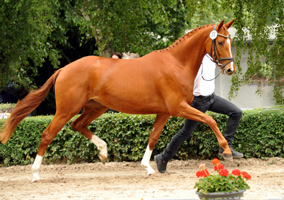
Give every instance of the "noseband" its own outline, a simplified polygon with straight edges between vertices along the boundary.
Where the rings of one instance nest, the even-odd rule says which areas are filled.
[[[230,36],[228,36],[218,33],[215,29],[216,28],[217,24],[214,28],[214,29],[210,34],[210,37],[212,40],[210,52],[210,56],[211,54],[213,58],[214,57],[215,60],[213,60],[217,65],[221,66],[221,67],[223,71],[225,67],[230,63],[234,61],[234,58],[232,57],[225,58],[221,58],[217,48],[216,41],[217,36],[221,36],[226,38],[230,38]],[[230,60],[224,65],[221,63],[220,62],[224,60]],[[220,58],[218,59],[217,60],[217,55]]]

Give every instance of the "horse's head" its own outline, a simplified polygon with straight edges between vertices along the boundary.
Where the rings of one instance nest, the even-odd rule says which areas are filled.
[[[231,47],[232,43],[232,40],[228,31],[228,29],[234,22],[234,18],[232,21],[225,24],[224,25],[224,20],[219,24],[214,26],[214,28],[211,32],[206,41],[206,50],[208,54],[212,57],[214,61],[219,67],[224,75],[231,75],[235,72],[236,68],[234,63],[234,59],[232,53]]]

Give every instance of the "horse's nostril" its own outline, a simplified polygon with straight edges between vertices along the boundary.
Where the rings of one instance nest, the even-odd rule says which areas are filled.
[[[233,70],[229,69],[228,68],[227,73],[231,73],[232,71]]]

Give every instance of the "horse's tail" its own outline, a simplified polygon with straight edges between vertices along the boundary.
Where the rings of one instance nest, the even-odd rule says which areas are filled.
[[[4,144],[10,139],[14,131],[19,123],[37,107],[43,100],[49,92],[51,88],[54,84],[61,70],[62,69],[59,69],[50,77],[40,89],[31,92],[22,100],[17,103],[11,114],[1,128],[0,133],[0,141]]]

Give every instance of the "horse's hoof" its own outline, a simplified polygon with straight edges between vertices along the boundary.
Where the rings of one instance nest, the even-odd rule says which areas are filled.
[[[233,158],[232,154],[222,154],[222,155],[224,159],[224,160],[233,162]]]
[[[158,174],[154,171],[155,172],[149,173],[148,172],[148,176],[154,176]]]
[[[99,158],[103,164],[105,164],[107,160],[107,157],[101,154],[100,153]]]
[[[42,182],[38,179],[34,179],[33,178],[32,183],[39,183]]]

